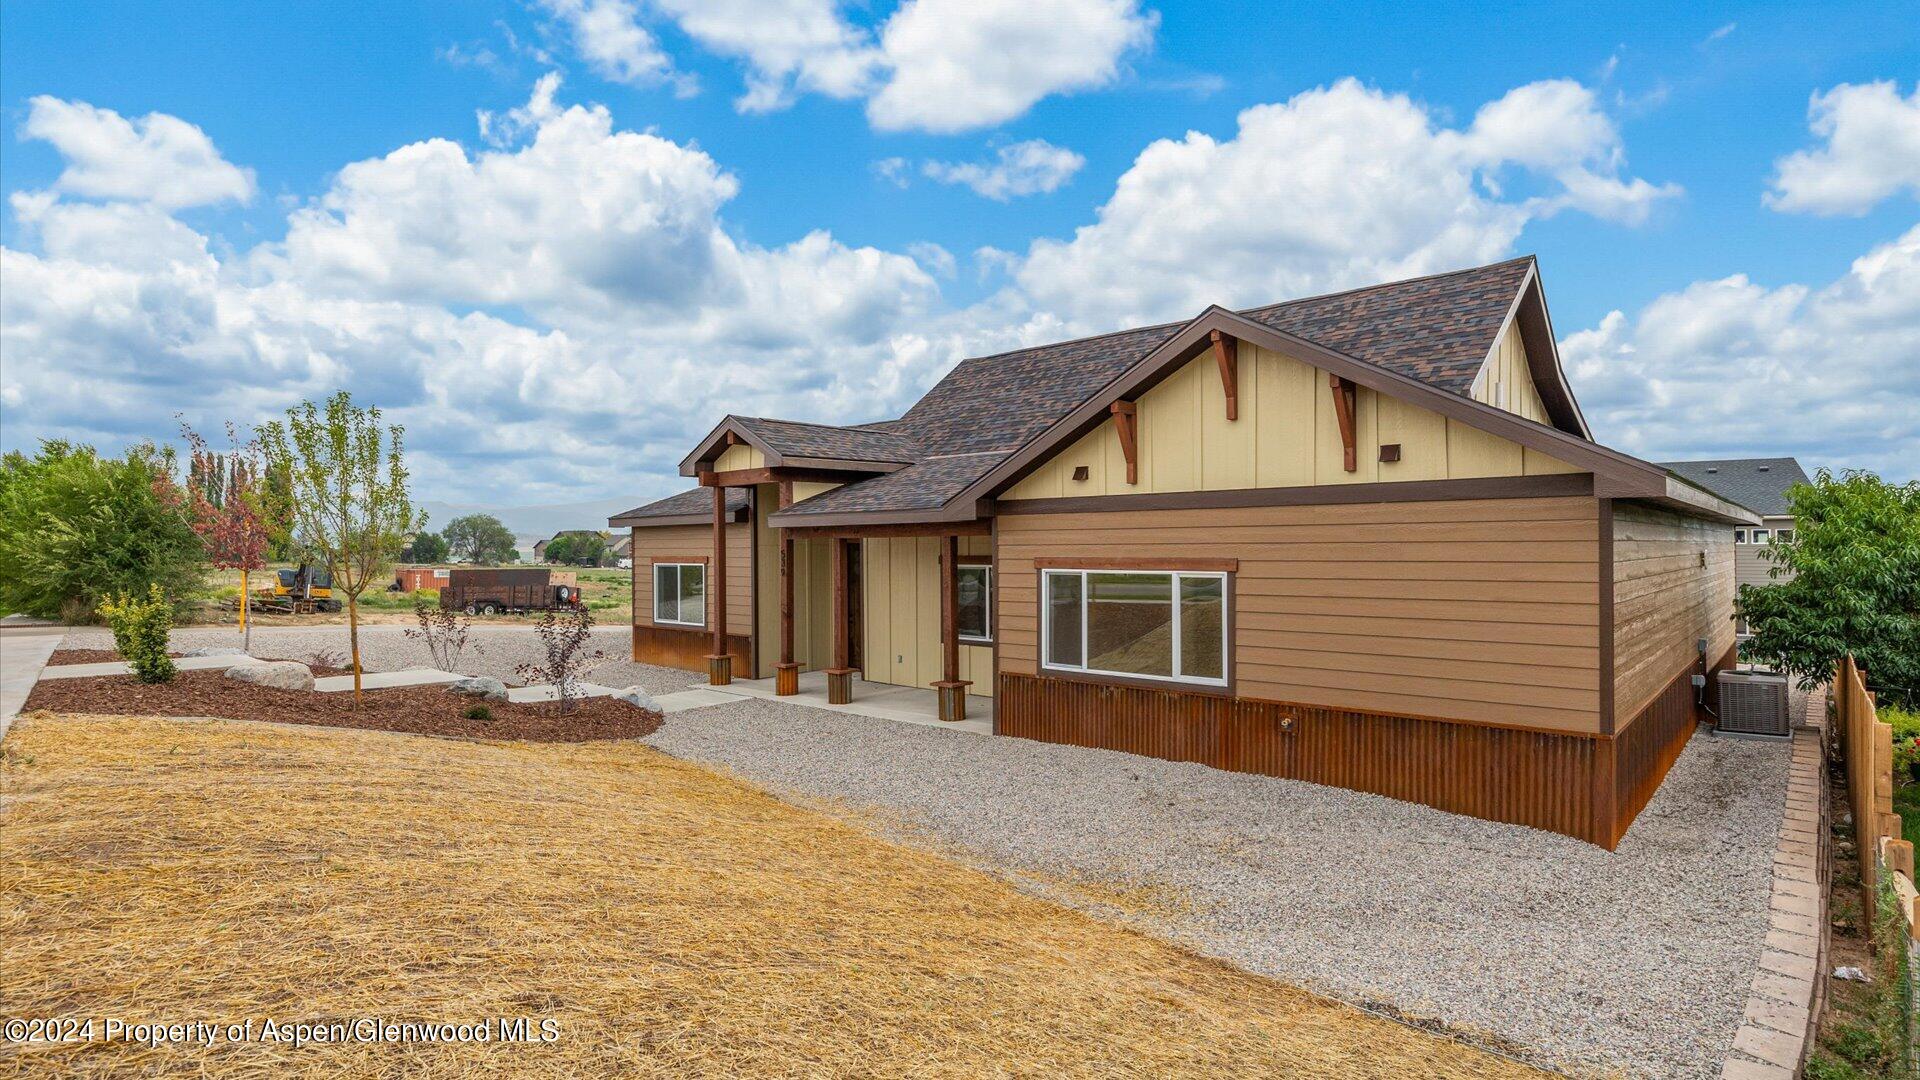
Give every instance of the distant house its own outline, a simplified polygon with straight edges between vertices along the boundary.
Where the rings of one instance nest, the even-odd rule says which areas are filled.
[[[1765,584],[1774,580],[1768,573],[1775,565],[1762,554],[1773,539],[1789,540],[1793,536],[1795,525],[1786,494],[1794,484],[1809,482],[1809,477],[1794,457],[1777,458],[1728,459],[1668,462],[1662,465],[1692,483],[1753,511],[1762,518],[1760,526],[1734,526],[1732,532],[1734,540],[1736,585]],[[1737,630],[1745,634],[1744,620]]]
[[[631,531],[620,534],[614,539],[610,548],[610,556],[615,566],[629,569],[632,565],[632,549],[633,541]]]
[[[839,425],[728,415],[679,464],[699,487],[612,517],[610,526],[633,530],[633,659],[707,671],[710,683],[769,678],[776,696],[800,694],[803,671],[842,705],[872,682],[927,689],[945,720],[989,710],[996,734],[1119,750],[1355,788],[1613,845],[1659,785],[1700,718],[1691,681],[1734,662],[1732,529],[1760,525],[1748,511],[1657,466],[1595,443],[1563,373],[1534,260],[1522,260],[1238,311],[1211,306],[1191,319],[964,360],[898,419]]]
[[[533,562],[544,562],[547,549],[552,543],[564,537],[583,538],[606,538],[603,533],[595,530],[578,529],[574,530],[563,530],[544,540],[536,542],[533,547]],[[629,545],[631,540],[629,536]]]

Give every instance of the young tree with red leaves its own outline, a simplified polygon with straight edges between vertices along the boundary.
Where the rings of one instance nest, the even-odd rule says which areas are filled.
[[[190,449],[186,496],[193,529],[201,539],[209,562],[217,568],[240,571],[239,617],[244,649],[250,651],[249,571],[265,568],[265,558],[272,532],[258,480],[263,471],[262,449],[257,441],[241,443],[233,423],[226,424],[232,450],[225,454],[212,452],[204,439],[183,421],[181,429]]]

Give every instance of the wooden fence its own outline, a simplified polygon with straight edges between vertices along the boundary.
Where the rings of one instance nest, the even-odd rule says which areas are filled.
[[[1848,801],[1855,832],[1855,852],[1862,880],[1864,911],[1875,910],[1882,838],[1894,840],[1905,852],[1905,867],[1910,880],[1912,872],[1912,848],[1902,840],[1902,820],[1892,811],[1893,786],[1893,747],[1891,726],[1878,720],[1874,695],[1866,689],[1863,674],[1849,655],[1838,664],[1833,685],[1836,730],[1846,773]]]

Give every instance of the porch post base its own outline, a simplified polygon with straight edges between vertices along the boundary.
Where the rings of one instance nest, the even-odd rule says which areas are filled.
[[[709,666],[709,685],[729,685],[732,680],[732,657],[729,653],[720,655],[707,655]]]
[[[800,665],[796,663],[776,663],[776,681],[775,692],[777,696],[791,696],[799,693],[799,681]]]
[[[958,722],[966,719],[966,705],[967,689],[972,683],[968,681],[941,681],[931,684],[937,691],[938,709],[938,719],[944,722]]]
[[[855,669],[832,668],[826,671],[829,704],[849,704],[852,700],[852,681]]]

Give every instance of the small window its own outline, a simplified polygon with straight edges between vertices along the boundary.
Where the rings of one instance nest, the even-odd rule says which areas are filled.
[[[1156,680],[1226,686],[1227,639],[1226,574],[1189,572],[1046,570],[1043,576],[1044,668]]]
[[[1734,542],[1737,544],[1744,544],[1748,542],[1747,538],[1748,534],[1746,529],[1736,529],[1734,532]]]
[[[653,567],[653,621],[657,624],[705,626],[706,612],[704,583],[705,565],[697,563],[655,563]]]
[[[1770,536],[1769,530],[1763,529],[1753,529],[1750,534],[1752,543],[1757,544],[1763,544],[1768,543]]]
[[[958,639],[963,642],[991,643],[992,566],[981,564],[960,564],[956,570],[956,589],[957,603],[956,618]]]
[[[1775,540],[1781,543],[1789,543],[1793,541],[1794,537],[1794,530],[1782,528],[1775,531]]]

